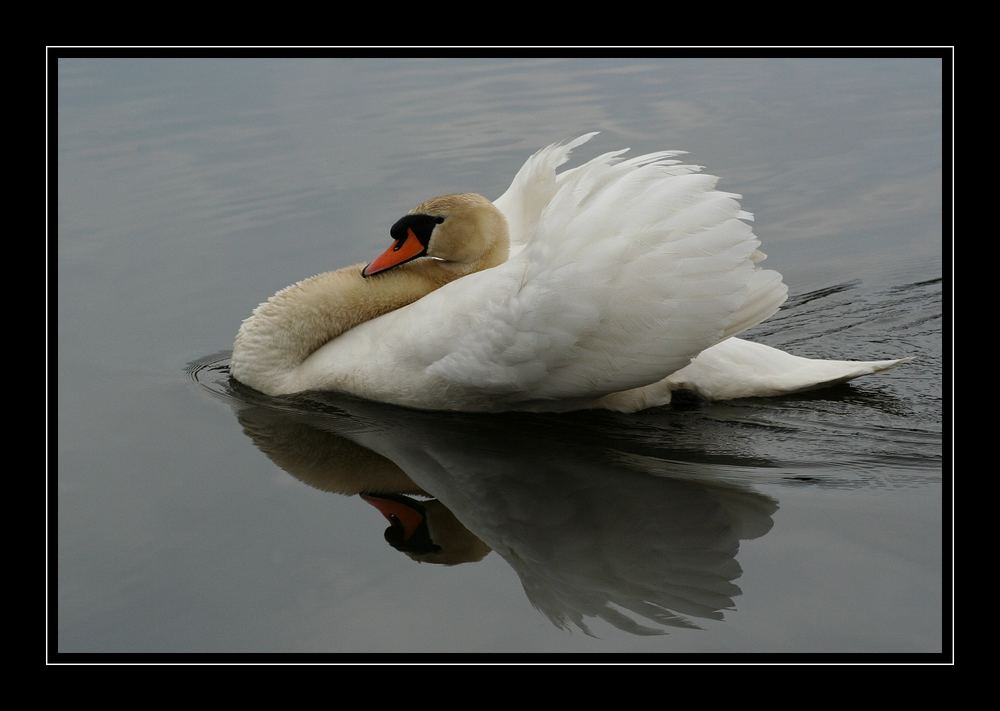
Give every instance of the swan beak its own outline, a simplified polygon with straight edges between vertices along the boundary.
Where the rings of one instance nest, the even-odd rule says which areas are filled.
[[[391,247],[366,266],[362,271],[362,277],[368,277],[383,272],[417,258],[425,254],[428,248],[417,238],[412,228],[408,228],[405,237],[396,241]]]
[[[361,494],[361,498],[376,508],[391,524],[390,531],[397,528],[397,535],[403,541],[408,541],[424,522],[424,517],[422,512],[405,503],[405,497],[398,497],[404,501],[394,498]]]

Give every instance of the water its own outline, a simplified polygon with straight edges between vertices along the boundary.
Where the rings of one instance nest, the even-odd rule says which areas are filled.
[[[59,62],[58,231],[58,647],[59,651],[385,652],[933,652],[942,650],[941,71],[937,60],[63,60]],[[782,272],[792,295],[784,309],[748,337],[806,356],[873,359],[918,355],[912,364],[835,389],[787,398],[683,404],[635,414],[477,415],[419,413],[343,397],[269,400],[228,381],[226,353],[241,319],[272,292],[314,272],[370,258],[384,249],[390,224],[427,196],[466,189],[497,197],[528,154],[544,144],[597,129],[604,131],[585,154],[629,145],[638,152],[681,147],[744,199],[773,268]],[[418,546],[399,551],[386,541],[384,511],[422,510],[428,524]]]

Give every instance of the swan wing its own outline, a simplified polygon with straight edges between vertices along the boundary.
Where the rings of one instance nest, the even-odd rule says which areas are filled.
[[[557,176],[556,169],[567,162],[573,149],[585,143],[599,132],[590,132],[570,141],[553,144],[539,150],[528,159],[515,176],[509,189],[493,203],[506,217],[510,234],[512,254],[517,253],[534,235],[542,213],[557,192],[557,180],[566,174]]]
[[[491,394],[499,405],[516,402],[589,398],[652,383],[686,366],[701,351],[766,319],[785,301],[787,290],[778,272],[760,269],[758,243],[734,194],[716,191],[717,178],[674,159],[675,152],[654,153],[625,161],[619,152],[607,153],[544,184],[538,201],[546,201],[522,250],[501,266],[455,281],[411,306],[434,308],[448,304],[453,315],[434,348],[425,338],[426,373],[453,386]],[[515,201],[520,207],[530,203],[534,195]],[[515,202],[500,200],[505,209]]]

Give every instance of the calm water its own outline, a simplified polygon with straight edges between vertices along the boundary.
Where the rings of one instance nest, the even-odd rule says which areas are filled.
[[[934,652],[942,649],[941,252],[941,70],[938,60],[73,60],[59,60],[58,289],[58,638],[60,651],[597,652]],[[386,247],[388,226],[431,194],[470,190],[496,197],[535,148],[595,129],[603,131],[584,156],[627,145],[640,152],[679,147],[743,197],[773,268],[782,272],[792,295],[784,309],[748,337],[806,356],[871,359],[918,355],[918,360],[885,374],[808,396],[675,406],[627,416],[607,413],[484,416],[414,412],[343,397],[271,401],[228,381],[225,358],[239,323],[261,299],[306,275],[371,258]],[[379,509],[421,508],[427,524],[419,545],[397,551]]]

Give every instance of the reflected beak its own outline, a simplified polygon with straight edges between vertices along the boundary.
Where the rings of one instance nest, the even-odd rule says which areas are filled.
[[[407,497],[387,497],[361,494],[361,498],[379,510],[386,519],[390,522],[392,529],[398,529],[400,539],[405,542],[412,537],[424,521],[424,514],[409,504]]]
[[[387,250],[366,266],[362,271],[362,277],[368,277],[383,272],[417,258],[425,254],[427,248],[415,235],[412,228],[408,228],[405,237],[397,241]]]

